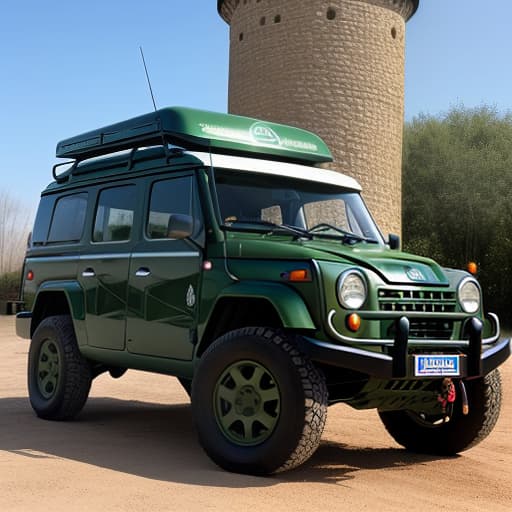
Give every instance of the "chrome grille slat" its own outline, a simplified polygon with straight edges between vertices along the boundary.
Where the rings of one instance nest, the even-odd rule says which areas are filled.
[[[430,313],[455,313],[457,304],[456,299],[456,293],[452,291],[428,290],[421,290],[380,289],[378,292],[379,310],[384,311],[413,312],[429,314]],[[448,340],[452,338],[454,322],[450,320],[426,319],[410,319],[410,339],[431,339]]]

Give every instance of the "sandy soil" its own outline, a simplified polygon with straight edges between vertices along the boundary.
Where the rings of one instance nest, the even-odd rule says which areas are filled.
[[[47,422],[36,418],[28,402],[25,377],[28,342],[15,337],[13,317],[0,317],[0,347],[4,354],[0,361],[0,511],[66,510],[73,511],[123,511],[253,510],[257,511],[364,510],[394,511],[412,509],[416,511],[512,511],[512,360],[502,366],[505,394],[501,417],[492,434],[480,445],[457,457],[436,458],[406,453],[388,436],[374,411],[359,412],[341,404],[330,408],[322,444],[310,461],[297,470],[270,478],[258,478],[226,473],[215,466],[198,445],[192,422],[189,399],[174,378],[131,371],[117,381],[104,374],[94,382],[90,398],[78,420],[67,423]]]

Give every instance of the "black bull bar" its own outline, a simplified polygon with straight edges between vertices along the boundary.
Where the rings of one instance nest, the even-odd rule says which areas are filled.
[[[376,377],[386,379],[422,379],[426,377],[414,375],[414,354],[410,354],[409,327],[409,319],[403,315],[395,320],[395,335],[392,345],[388,347],[388,353],[376,352],[352,346],[340,345],[307,337],[303,337],[300,343],[300,349],[314,361],[328,365],[358,371]],[[489,343],[482,339],[483,325],[479,319],[471,318],[468,323],[468,339],[465,347],[459,349],[456,354],[460,356],[460,373],[457,377],[467,379],[479,377],[487,374],[502,364],[511,354],[510,339],[500,339],[498,335]],[[430,344],[429,349],[436,354],[454,353],[454,349],[450,352],[449,342],[441,344],[437,342]],[[493,314],[497,327],[499,333],[499,324]],[[352,341],[355,345],[358,341],[355,337]]]

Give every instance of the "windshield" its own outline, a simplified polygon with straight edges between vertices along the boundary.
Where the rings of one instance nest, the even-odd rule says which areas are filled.
[[[222,225],[227,229],[272,232],[285,232],[298,237],[317,238],[335,238],[354,243],[358,242],[383,243],[381,235],[358,192],[335,186],[315,182],[281,177],[274,175],[219,169],[215,169],[215,180]]]

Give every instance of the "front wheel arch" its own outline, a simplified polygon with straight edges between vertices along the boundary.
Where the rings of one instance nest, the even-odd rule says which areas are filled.
[[[214,341],[229,332],[249,326],[258,325],[264,319],[266,327],[283,328],[282,320],[279,314],[273,306],[270,301],[261,298],[247,297],[222,297],[217,302],[210,317],[206,328],[196,351],[196,357],[200,358]]]
[[[297,291],[280,283],[245,281],[240,283],[233,284],[224,289],[219,295],[214,306],[208,314],[204,329],[200,334],[200,342],[196,350],[196,357],[200,357],[213,341],[230,331],[251,326],[263,324],[267,327],[285,329],[291,331],[312,331],[318,329],[303,299]]]

